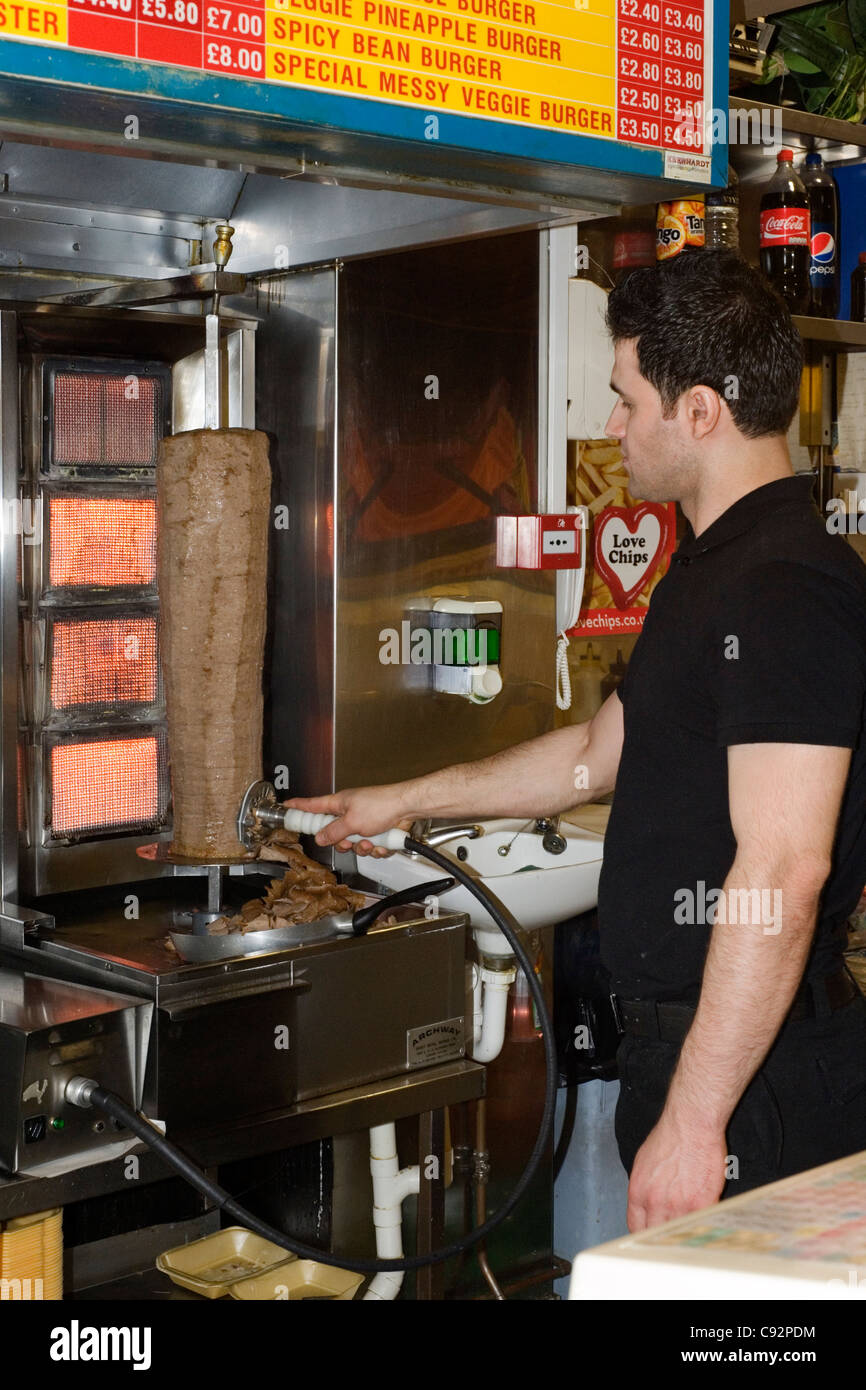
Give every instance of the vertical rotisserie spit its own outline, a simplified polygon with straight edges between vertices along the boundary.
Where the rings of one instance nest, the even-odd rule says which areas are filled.
[[[238,806],[249,782],[261,776],[262,704],[262,663],[266,617],[267,551],[271,485],[267,435],[259,431],[202,429],[166,438],[161,442],[157,475],[159,531],[158,574],[161,614],[161,645],[167,711],[174,823],[171,854],[211,862],[237,860],[245,857],[235,827]]]

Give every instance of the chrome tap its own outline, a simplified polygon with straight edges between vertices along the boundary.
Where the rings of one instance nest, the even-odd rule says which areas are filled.
[[[458,838],[476,839],[484,833],[482,826],[477,824],[454,824],[431,829],[432,821],[428,819],[414,822],[411,831],[412,838],[432,847],[436,847]]]

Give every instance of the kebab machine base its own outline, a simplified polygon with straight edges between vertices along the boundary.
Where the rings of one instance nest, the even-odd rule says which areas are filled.
[[[334,938],[210,960],[164,964],[155,953],[166,950],[164,906],[156,905],[159,934],[145,912],[130,934],[128,921],[121,925],[123,955],[100,949],[99,926],[116,941],[116,913],[100,923],[92,907],[76,925],[0,912],[0,942],[23,966],[38,961],[44,974],[103,982],[106,976],[154,1005],[155,1020],[147,1053],[143,1100],[138,1111],[104,1083],[96,1064],[63,1081],[62,1100],[87,1112],[96,1110],[140,1138],[221,1209],[261,1235],[296,1254],[360,1272],[402,1271],[448,1260],[478,1244],[508,1217],[530,1186],[551,1134],[557,1076],[553,1030],[542,992],[515,925],[483,886],[437,851],[395,829],[373,838],[391,848],[404,848],[451,872],[487,909],[512,948],[538,1010],[545,1047],[546,1079],[543,1111],[532,1153],[517,1183],[497,1212],[460,1240],[438,1250],[403,1258],[400,1246],[379,1249],[384,1258],[373,1261],[327,1255],[262,1222],[216,1184],[146,1119],[149,1106],[185,1126],[192,1110],[226,1121],[233,1106],[239,1116],[281,1109],[304,1094],[312,1096],[465,1055],[467,979],[465,914],[419,917],[409,907],[409,922],[390,921],[365,935],[367,921],[334,922]],[[261,823],[315,833],[329,820],[279,808],[272,788],[258,782],[246,792],[239,822],[242,840]]]
[[[67,1094],[68,1085],[83,1068],[98,1075],[136,1109],[140,1105],[152,1012],[152,1006],[140,999],[44,978],[20,970],[0,969],[0,1168],[36,1176],[62,1172],[102,1158],[106,1145],[128,1147],[136,1139],[121,1122],[85,1115]]]
[[[5,913],[0,921],[3,963],[24,972],[99,990],[122,991],[123,1003],[146,1002],[154,1011],[140,1092],[124,1091],[146,1115],[181,1133],[266,1115],[305,1100],[465,1056],[466,1001],[465,914],[450,914],[428,920],[420,907],[398,907],[363,935],[315,932],[293,944],[255,941],[255,954],[243,954],[250,941],[238,935],[237,955],[225,955],[227,938],[189,934],[187,939],[209,957],[200,961],[185,962],[165,943],[170,932],[189,921],[187,881],[177,880],[158,898],[140,901],[138,920],[125,920],[122,897],[115,892],[95,903],[92,893],[78,906],[68,894],[58,905],[56,918]],[[57,1137],[49,1130],[41,1148],[55,1147]]]

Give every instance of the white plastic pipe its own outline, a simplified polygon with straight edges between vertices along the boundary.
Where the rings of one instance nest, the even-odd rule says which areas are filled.
[[[516,969],[501,971],[492,971],[482,967],[480,971],[480,979],[483,986],[482,1020],[480,1038],[476,1037],[471,1054],[474,1061],[488,1064],[499,1055],[504,1042],[506,1026],[509,989],[516,977]]]
[[[377,1256],[382,1259],[401,1258],[403,1254],[402,1237],[402,1204],[407,1196],[418,1193],[420,1189],[420,1168],[417,1164],[400,1170],[397,1153],[395,1124],[391,1123],[370,1128],[370,1167],[373,1183],[373,1218],[376,1236]],[[376,1274],[364,1295],[364,1300],[393,1301],[399,1294],[404,1276],[402,1271],[389,1271]]]
[[[480,1042],[482,1034],[483,1010],[483,984],[481,976],[481,967],[473,962],[472,967],[473,1022],[473,1047]]]

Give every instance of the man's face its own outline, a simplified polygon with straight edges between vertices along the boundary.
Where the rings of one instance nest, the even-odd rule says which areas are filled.
[[[693,476],[694,462],[683,434],[679,410],[670,420],[663,417],[661,399],[657,391],[640,373],[634,339],[617,342],[611,388],[620,396],[606,424],[605,434],[621,442],[625,470],[629,477],[629,490],[635,497],[650,501],[677,501],[686,494]]]

